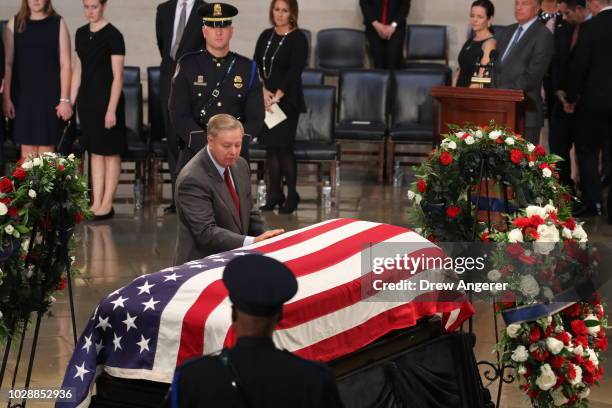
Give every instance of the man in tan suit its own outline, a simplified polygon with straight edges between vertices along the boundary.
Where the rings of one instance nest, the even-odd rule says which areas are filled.
[[[266,225],[259,211],[253,208],[250,178],[250,170],[247,163],[240,155],[244,131],[241,122],[228,114],[219,114],[211,117],[207,127],[207,147],[198,152],[190,162],[183,168],[178,176],[175,197],[178,220],[178,237],[174,264],[179,265],[189,261],[203,258],[209,255],[234,249],[276,236],[284,232],[283,230],[266,231]]]

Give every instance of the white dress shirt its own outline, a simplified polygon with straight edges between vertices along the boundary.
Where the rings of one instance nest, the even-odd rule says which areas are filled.
[[[206,146],[206,150],[211,160],[218,171],[222,179],[224,180],[225,167],[221,165],[216,161],[208,148],[208,146]],[[253,244],[255,240],[255,237],[247,236],[246,235],[243,244],[243,246],[245,246]],[[230,171],[229,173],[231,182],[235,189],[235,184],[232,176]]]

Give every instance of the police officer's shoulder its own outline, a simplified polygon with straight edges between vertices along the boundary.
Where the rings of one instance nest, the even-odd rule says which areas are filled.
[[[252,63],[252,59],[237,53],[234,53],[235,58],[237,63],[246,63],[250,64]]]
[[[319,378],[323,380],[328,379],[330,380],[334,378],[334,375],[331,369],[326,365],[322,363],[302,358],[288,351],[284,350],[282,351],[288,359],[290,361],[296,365],[303,367],[303,369],[313,374],[314,377]]]
[[[212,372],[219,369],[222,365],[221,361],[219,357],[220,353],[216,353],[210,355],[198,357],[193,358],[188,360],[179,366],[178,370],[180,371],[182,376],[185,376],[185,374],[195,373],[199,374],[208,369],[212,369]]]
[[[195,60],[195,58],[204,54],[204,50],[199,50],[195,51],[189,52],[181,56],[177,62],[177,65],[179,65]]]

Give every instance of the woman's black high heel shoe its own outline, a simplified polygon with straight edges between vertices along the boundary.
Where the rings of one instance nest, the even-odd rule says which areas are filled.
[[[283,194],[271,194],[267,201],[266,205],[260,207],[260,210],[264,212],[269,212],[274,210],[274,208],[278,205],[280,209],[282,207],[284,202],[285,202],[285,198]]]
[[[300,201],[300,197],[298,193],[297,192],[293,194],[288,194],[287,201],[286,199],[285,205],[284,205],[280,208],[279,213],[284,214],[291,214],[295,211],[297,210]]]

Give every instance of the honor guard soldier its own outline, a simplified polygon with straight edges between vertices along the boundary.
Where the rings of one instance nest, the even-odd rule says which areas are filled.
[[[232,303],[232,322],[237,341],[235,347],[223,350],[219,355],[201,357],[188,361],[176,370],[173,382],[166,401],[166,407],[238,407],[251,408],[342,407],[335,379],[330,369],[321,364],[305,360],[275,347],[272,338],[273,331],[281,318],[283,305],[296,294],[298,287],[297,281],[290,269],[278,261],[266,256],[251,254],[237,257],[228,263],[223,273],[223,281],[229,293],[229,298]]]
[[[239,11],[233,6],[223,3],[208,3],[198,8],[198,13],[203,19],[203,34],[206,40],[206,49],[184,55],[178,62],[173,81],[169,104],[169,109],[176,131],[180,138],[179,143],[180,152],[177,167],[177,175],[184,166],[206,143],[206,125],[211,117],[220,113],[230,114],[242,122],[245,129],[245,139],[242,145],[241,156],[248,160],[248,146],[251,138],[256,136],[264,122],[265,112],[261,82],[258,75],[256,62],[230,51],[230,41],[233,34],[232,19]]]

